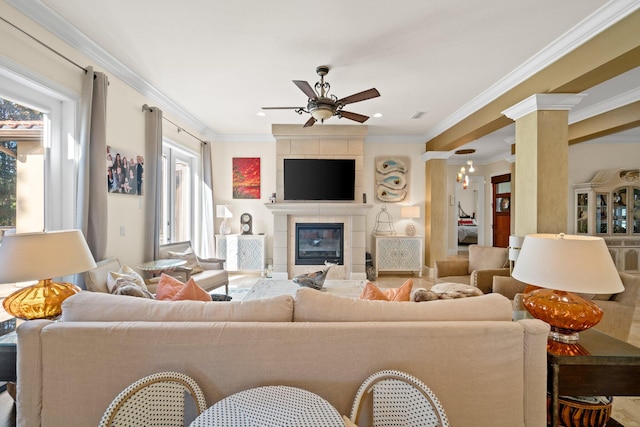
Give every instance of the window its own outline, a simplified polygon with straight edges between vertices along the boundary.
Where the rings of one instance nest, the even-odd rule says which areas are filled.
[[[21,229],[41,228],[43,223],[44,211],[43,207],[44,197],[43,167],[44,163],[43,136],[43,113],[7,99],[0,97],[0,231],[9,230],[17,228],[17,216],[20,211]]]
[[[161,244],[172,242],[188,241],[193,240],[196,206],[195,200],[196,188],[196,176],[198,161],[198,155],[188,151],[166,140],[163,143],[162,170],[162,200],[161,227],[159,240]]]
[[[26,73],[24,69],[0,57],[0,97],[41,113],[41,137],[38,142],[32,141],[18,142],[17,165],[18,180],[16,188],[16,231],[21,232],[29,232],[47,230],[72,229],[75,224],[76,170],[77,146],[75,138],[75,117],[77,95],[37,75]],[[25,150],[24,156],[20,153]]]
[[[0,56],[0,97],[42,113],[41,138],[39,142],[18,142],[18,169],[16,227],[17,232],[29,232],[47,230],[73,229],[75,225],[76,201],[77,142],[75,138],[75,116],[77,105],[77,94],[38,75],[31,73]],[[23,180],[21,168],[28,172],[28,180]],[[22,156],[20,145],[25,149],[30,145],[29,152]]]

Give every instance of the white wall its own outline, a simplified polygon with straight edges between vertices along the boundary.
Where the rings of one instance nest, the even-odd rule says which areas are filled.
[[[405,234],[405,229],[409,220],[401,218],[400,213],[401,206],[420,206],[420,218],[413,220],[416,230],[416,235],[424,236],[425,200],[425,164],[421,157],[424,150],[424,144],[386,143],[365,142],[364,147],[364,191],[367,195],[367,203],[374,205],[367,215],[367,230],[372,233],[376,224],[376,218],[384,205],[392,218],[396,234]],[[405,200],[397,203],[384,203],[376,200],[375,169],[375,157],[409,157],[408,186],[409,190]],[[367,239],[367,251],[371,252],[371,239]]]
[[[7,25],[0,25],[0,58],[7,69],[27,76],[39,87],[45,86],[50,90],[63,94],[73,102],[79,99],[84,71],[71,64]],[[110,82],[107,98],[107,144],[137,154],[144,154],[144,115],[142,111],[142,104],[154,105],[154,101],[133,89],[122,81],[107,73]],[[147,260],[141,259],[144,245],[143,226],[148,216],[143,207],[142,197],[118,194],[108,194],[108,231],[107,256],[118,256],[121,262],[134,267]],[[0,0],[0,15],[58,51],[75,62],[84,66],[93,65],[92,61],[72,47],[59,40]],[[199,142],[184,133],[177,133],[176,127],[163,121],[163,133],[176,142],[199,152]],[[168,119],[180,125],[180,121],[166,114]],[[124,227],[125,235],[120,235],[120,227]],[[98,67],[94,67],[95,71],[103,71]],[[73,139],[74,135],[66,136]],[[73,194],[68,199],[74,199]]]
[[[214,204],[224,204],[228,206],[234,216],[229,222],[231,226],[231,234],[240,234],[240,215],[245,212],[252,215],[253,234],[265,233],[267,237],[267,256],[272,258],[273,215],[264,205],[269,202],[269,198],[276,190],[276,146],[275,142],[215,142],[212,146],[213,156]],[[260,199],[232,199],[232,161],[233,157],[259,157],[261,170],[261,194]],[[218,235],[221,220],[216,218],[215,230]]]
[[[271,213],[264,205],[276,188],[276,163],[275,143],[257,142],[214,142],[213,147],[213,155],[215,204],[227,204],[235,216],[231,221],[232,233],[239,233],[239,216],[245,211],[253,216],[253,234],[264,232],[267,236],[267,256],[272,258],[273,217]],[[398,234],[403,234],[408,220],[400,218],[400,206],[415,205],[420,207],[421,217],[413,221],[419,235],[424,235],[424,203],[425,181],[424,163],[420,157],[424,149],[424,144],[405,144],[364,142],[364,191],[367,195],[367,203],[374,205],[367,216],[367,231],[372,232],[375,226],[376,217],[382,206],[386,206],[393,219],[395,229]],[[408,183],[409,191],[406,201],[398,203],[383,203],[375,200],[375,157],[399,155],[410,158]],[[232,157],[261,157],[261,196],[260,200],[232,199]],[[371,251],[371,241],[367,238],[367,251]],[[216,232],[222,220],[216,219]],[[357,200],[362,196],[356,195]]]

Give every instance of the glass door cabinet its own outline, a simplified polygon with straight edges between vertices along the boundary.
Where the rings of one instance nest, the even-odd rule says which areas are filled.
[[[615,169],[602,171],[596,174],[590,182],[574,185],[575,195],[574,220],[575,234],[594,235],[604,237],[615,264],[620,271],[640,273],[640,169],[626,170]]]

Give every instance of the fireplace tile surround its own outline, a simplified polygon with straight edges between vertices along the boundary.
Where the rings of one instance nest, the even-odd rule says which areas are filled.
[[[289,279],[297,275],[315,271],[322,269],[324,265],[295,265],[295,223],[344,223],[344,265],[332,267],[327,278],[333,279],[366,280],[365,264],[366,240],[367,235],[366,222],[367,213],[374,205],[355,203],[341,203],[321,202],[319,203],[269,203],[264,205],[272,212],[274,219],[273,254],[273,277],[277,279]]]

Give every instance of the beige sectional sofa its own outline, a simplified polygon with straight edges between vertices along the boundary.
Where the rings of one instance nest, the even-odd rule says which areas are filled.
[[[241,390],[264,385],[286,385],[304,388],[325,398],[343,414],[348,414],[359,385],[372,373],[386,369],[400,370],[416,376],[431,388],[442,402],[452,426],[499,427],[546,426],[546,345],[548,325],[538,320],[512,321],[511,301],[497,294],[454,300],[441,300],[421,303],[372,301],[341,297],[302,287],[296,295],[237,302],[160,301],[92,292],[82,292],[64,301],[61,321],[37,320],[26,322],[18,328],[18,350],[17,417],[19,426],[95,426],[114,396],[135,380],[152,373],[168,370],[180,371],[194,378],[202,386],[208,405]]]

